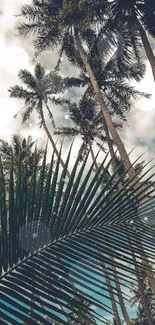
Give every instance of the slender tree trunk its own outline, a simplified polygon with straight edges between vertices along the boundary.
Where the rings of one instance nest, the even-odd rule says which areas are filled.
[[[112,167],[114,172],[117,169],[113,169],[116,167],[115,158],[115,154],[113,149],[112,144],[110,137],[110,135],[108,141],[109,146],[111,146],[111,154],[113,162]],[[92,147],[91,143],[89,142],[90,152],[92,157],[92,161],[94,162],[95,169],[97,173],[98,167],[98,165],[96,161],[94,153]],[[120,179],[119,178],[119,176],[117,173],[116,175],[116,180]],[[102,190],[104,188],[104,184],[102,182],[101,187]],[[121,187],[121,183],[119,183],[118,186],[119,190]],[[109,136],[108,130],[107,129],[107,133]]]
[[[44,116],[43,110],[41,107],[40,112],[40,113],[42,121],[43,126],[50,141],[52,145],[54,151],[58,159],[59,156],[59,153],[56,147],[53,139],[47,127]],[[60,162],[62,167],[63,167],[64,169],[65,165],[61,157],[60,158]],[[70,178],[70,174],[68,170],[67,169],[67,174],[68,178]]]
[[[103,273],[105,278],[106,284],[108,289],[110,289],[109,294],[111,302],[112,308],[114,314],[114,318],[116,323],[116,325],[121,325],[121,321],[118,311],[116,302],[114,293],[112,287],[110,278],[107,272],[105,272],[106,268],[106,264],[102,261],[100,259],[100,264],[103,271]],[[98,251],[99,255],[101,255],[101,253],[102,252]]]
[[[127,172],[128,169],[128,173],[131,180],[135,175],[135,171],[131,163],[126,151],[123,143],[114,125],[110,115],[107,109],[106,105],[104,101],[97,81],[93,71],[88,61],[87,60],[87,55],[81,43],[78,33],[75,28],[75,38],[76,44],[80,54],[81,59],[88,74],[98,103],[99,104],[106,123],[109,130],[116,145],[118,149],[124,165],[124,167]]]
[[[152,49],[146,33],[143,27],[140,23],[140,22],[137,21],[138,28],[140,35],[146,55],[149,61],[151,67],[154,80],[155,82],[155,56]]]
[[[52,112],[51,112],[49,107],[45,101],[45,104],[49,114],[49,116],[52,122],[53,128],[55,128],[55,123]]]
[[[116,159],[115,160],[115,155],[112,142],[110,137],[108,128],[105,121],[104,116],[103,118],[103,123],[106,135],[107,140],[110,153],[112,159],[111,163],[113,172],[115,172],[117,168]],[[117,182],[120,178],[119,174],[117,172],[115,176],[116,180]],[[118,185],[118,189],[120,190],[122,186],[122,182],[121,181]]]
[[[112,307],[114,314],[114,318],[116,322],[116,325],[121,325],[121,321],[118,311],[116,303],[114,294],[112,288],[111,291],[109,293]],[[108,288],[112,287],[111,286],[111,283],[110,278],[106,273],[106,283]]]
[[[113,266],[113,270],[114,278],[115,283],[118,295],[119,302],[122,312],[126,325],[131,325],[131,322],[126,308],[122,294],[121,288],[120,285],[117,274],[117,271],[115,266]]]
[[[92,160],[94,164],[96,172],[97,172],[98,168],[98,165],[96,161],[95,156],[93,151],[91,142],[89,140],[89,145],[91,156],[92,156]]]

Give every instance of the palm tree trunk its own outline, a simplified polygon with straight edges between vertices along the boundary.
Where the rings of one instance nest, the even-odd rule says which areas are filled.
[[[93,151],[91,142],[89,140],[89,145],[91,156],[92,156],[92,160],[94,164],[96,172],[97,172],[98,168],[98,165],[96,161],[95,156]]]
[[[114,279],[118,295],[119,302],[122,312],[126,325],[131,325],[131,322],[126,308],[122,294],[122,293],[120,285],[117,274],[117,271],[115,266],[113,266],[113,271]]]
[[[138,27],[138,28],[140,35],[146,55],[149,61],[151,67],[154,80],[155,82],[155,56],[152,49],[146,33],[142,25],[138,22],[137,21]]]
[[[97,81],[93,71],[88,61],[87,60],[87,55],[81,43],[81,41],[78,35],[78,33],[75,28],[75,38],[76,44],[80,54],[81,59],[87,72],[89,77],[96,96],[97,101],[100,106],[102,113],[108,128],[116,145],[118,149],[124,165],[124,167],[127,172],[128,169],[128,173],[131,180],[135,175],[135,171],[131,163],[126,151],[123,143],[118,133],[117,132],[110,115],[107,109],[106,105],[104,101]]]
[[[50,141],[52,145],[54,151],[57,157],[58,159],[59,157],[59,153],[56,147],[53,139],[47,127],[44,116],[43,110],[44,109],[40,108],[40,113],[42,121],[43,126]],[[63,167],[64,169],[65,165],[61,157],[60,158],[60,162],[62,167]],[[70,174],[68,170],[67,169],[67,174],[68,178],[70,178]]]
[[[108,141],[109,146],[111,146],[111,151],[110,151],[112,158],[113,163],[112,166],[114,173],[116,169],[115,155],[112,145],[112,143],[110,137],[110,135]],[[98,165],[96,161],[94,153],[92,147],[91,142],[89,142],[90,151],[92,158],[92,162],[93,160],[94,164],[96,172],[97,172],[98,168]],[[118,189],[120,189],[122,185],[121,184],[120,182],[118,185]],[[116,175],[116,180],[120,179],[119,178],[119,176],[117,173]],[[104,184],[102,183],[101,185],[101,189],[103,189],[104,188]],[[107,130],[107,134],[109,135],[108,129]]]
[[[111,163],[113,172],[115,172],[117,170],[117,166],[115,157],[115,153],[114,151],[112,142],[110,137],[108,128],[105,121],[104,116],[103,118],[103,122],[104,128],[106,135],[107,140],[110,153],[112,159]],[[117,172],[115,176],[116,181],[118,181],[120,178],[119,174]],[[122,182],[119,182],[118,187],[119,191],[120,190],[122,186]]]
[[[114,293],[112,287],[110,278],[107,272],[105,272],[106,266],[106,264],[102,261],[100,259],[100,264],[103,271],[106,283],[108,289],[110,289],[109,292],[109,294],[111,302],[112,309],[114,314],[114,318],[116,323],[116,325],[121,325],[121,321],[118,311],[116,302]],[[100,250],[98,253],[101,255],[101,254]]]
[[[55,122],[51,111],[50,110],[50,109],[46,102],[45,103],[45,104],[49,114],[49,116],[52,122],[53,128],[55,128]]]

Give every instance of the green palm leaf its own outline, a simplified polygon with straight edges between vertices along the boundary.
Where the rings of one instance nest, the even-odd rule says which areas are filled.
[[[15,324],[23,322],[27,324],[50,324],[52,319],[66,325],[69,318],[75,321],[75,316],[84,313],[83,299],[89,303],[85,319],[89,319],[90,314],[94,320],[102,320],[103,324],[110,324],[106,317],[114,312],[108,304],[110,300],[109,293],[112,289],[115,295],[119,295],[113,283],[108,289],[105,280],[106,273],[112,280],[112,271],[111,266],[117,267],[117,273],[120,284],[125,287],[129,288],[136,283],[135,276],[137,272],[133,265],[141,266],[143,262],[140,257],[142,253],[142,245],[148,257],[153,259],[155,242],[153,228],[144,222],[145,217],[154,216],[154,189],[148,187],[148,194],[152,193],[151,208],[149,199],[144,189],[133,188],[134,180],[130,181],[117,193],[115,191],[119,181],[114,182],[115,174],[110,177],[103,189],[99,188],[109,168],[111,161],[107,161],[107,154],[94,177],[93,169],[94,164],[87,168],[88,155],[79,167],[79,155],[72,169],[70,178],[65,185],[65,180],[72,149],[71,145],[62,173],[60,169],[61,148],[56,166],[54,164],[54,153],[47,173],[45,173],[47,148],[46,148],[39,179],[36,178],[37,158],[37,147],[35,151],[35,158],[33,162],[33,172],[29,186],[27,178],[27,166],[28,156],[25,162],[24,172],[21,172],[21,160],[19,151],[17,181],[14,180],[13,171],[13,156],[11,154],[9,196],[9,217],[7,221],[5,185],[2,162],[0,162],[0,266],[1,273],[0,284],[0,310],[1,324]],[[102,274],[101,262],[106,263],[105,275]],[[123,298],[129,301],[130,297],[123,292]],[[136,259],[136,263],[131,256],[131,247]],[[140,176],[146,177],[147,172]],[[148,178],[142,183],[147,183]]]

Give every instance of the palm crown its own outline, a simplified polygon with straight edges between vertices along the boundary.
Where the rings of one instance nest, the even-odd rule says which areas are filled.
[[[52,72],[46,73],[45,70],[41,64],[36,64],[34,71],[34,77],[32,73],[26,70],[20,70],[18,75],[19,79],[26,87],[26,88],[17,85],[9,88],[10,97],[22,99],[25,101],[25,108],[24,106],[25,111],[23,114],[23,123],[29,119],[31,113],[36,110],[41,120],[41,126],[42,124],[42,119],[40,107],[42,107],[44,103],[48,109],[49,117],[52,122],[54,128],[55,124],[52,113],[47,104],[49,100],[49,102],[56,104],[60,104],[61,100],[55,98],[52,94],[57,94],[63,92],[65,83],[61,77]]]
[[[107,152],[103,144],[107,140],[104,132],[101,113],[100,113],[96,104],[93,99],[87,99],[85,95],[84,95],[78,104],[74,103],[70,103],[69,108],[69,114],[71,119],[74,123],[72,127],[58,127],[54,132],[55,134],[63,136],[70,137],[80,135],[83,141],[82,145],[80,149],[81,157],[81,161],[86,156],[90,148],[94,142],[105,152]],[[116,122],[115,125],[117,127],[121,127],[121,123]]]

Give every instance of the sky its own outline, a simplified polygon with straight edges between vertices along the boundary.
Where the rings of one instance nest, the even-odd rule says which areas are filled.
[[[1,138],[10,142],[12,134],[19,133],[24,136],[31,135],[34,140],[38,140],[39,146],[44,146],[46,142],[47,137],[43,129],[39,129],[37,114],[33,114],[29,122],[23,126],[20,114],[15,120],[13,117],[23,106],[23,102],[17,99],[10,99],[8,92],[9,87],[19,83],[17,75],[19,69],[25,68],[33,72],[34,64],[32,60],[34,52],[31,38],[24,39],[18,35],[16,27],[20,18],[15,17],[20,11],[20,7],[24,0],[1,0],[0,5],[0,117],[0,138]],[[150,93],[153,96],[149,99],[144,99],[134,102],[131,110],[128,116],[127,121],[124,125],[122,133],[122,137],[128,152],[130,152],[136,145],[136,147],[131,156],[133,161],[143,153],[145,154],[142,160],[148,161],[155,156],[155,137],[154,133],[155,127],[155,94],[154,87],[155,87],[149,63],[146,63],[146,71],[145,78],[137,85],[137,89]],[[52,107],[54,118],[57,126],[71,125],[67,114],[61,107]],[[48,71],[53,68],[57,59],[56,52],[43,53],[39,60]],[[78,75],[78,69],[70,67],[66,59],[64,58],[63,63],[62,74],[74,76]],[[70,166],[73,165],[74,160],[77,155],[78,149],[81,143],[81,139],[77,138],[73,146],[71,164]],[[69,144],[66,140],[63,152],[63,157],[66,156]],[[48,158],[51,158],[52,149],[49,144]],[[77,93],[72,92],[73,100],[77,99]],[[52,127],[47,120],[47,124],[52,134]],[[93,151],[97,151],[96,146]]]

